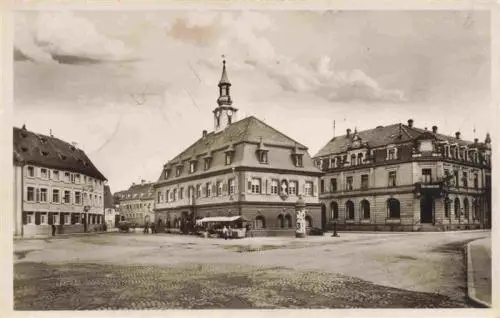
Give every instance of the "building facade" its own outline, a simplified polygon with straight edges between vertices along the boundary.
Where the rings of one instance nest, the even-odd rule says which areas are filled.
[[[127,221],[133,223],[142,228],[147,223],[155,222],[155,218],[154,207],[155,203],[154,198],[154,183],[142,180],[140,184],[132,184],[129,189],[115,193],[114,197],[118,200],[118,207],[120,218],[120,220]]]
[[[14,169],[14,236],[26,237],[51,235],[52,229],[52,224],[56,225],[57,233],[69,233],[99,230],[104,220],[103,190],[106,179],[92,163],[83,151],[75,146],[52,136],[47,136],[28,131],[24,125],[21,129],[14,127],[13,165]]]
[[[333,138],[314,156],[315,164],[325,172],[320,182],[320,197],[322,204],[322,210],[328,214],[330,227],[334,222],[339,230],[429,231],[486,228],[491,227],[491,139],[488,133],[484,142],[463,140],[458,131],[453,137],[438,133],[438,126],[433,126],[431,131],[414,127],[411,118],[407,125],[396,124],[358,132],[347,129],[346,135]]]
[[[294,204],[301,195],[307,204],[307,220],[310,227],[320,227],[327,219],[322,222],[318,194],[318,184],[321,171],[315,167],[306,147],[281,133],[253,116],[237,120],[238,109],[234,108],[230,92],[231,84],[228,78],[224,62],[219,88],[218,106],[213,110],[214,130],[209,133],[205,130],[196,142],[164,165],[155,187],[155,209],[158,222],[164,222],[169,230],[179,230],[185,222],[194,224],[195,219],[211,216],[232,216],[241,215],[252,223],[255,235],[288,235],[295,227],[295,219]]]
[[[119,220],[118,215],[119,217],[119,214],[115,205],[114,201],[114,197],[109,186],[105,184],[104,189],[104,208],[105,222],[108,228],[115,228]]]

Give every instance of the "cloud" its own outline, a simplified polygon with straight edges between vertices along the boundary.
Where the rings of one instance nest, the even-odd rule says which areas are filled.
[[[71,64],[98,63],[108,61],[121,61],[135,59],[132,53],[122,41],[109,38],[99,33],[91,22],[68,11],[59,11],[57,12],[42,12],[37,14],[33,21],[29,22],[25,17],[17,16],[16,20],[15,37],[15,48],[26,57],[37,62]]]

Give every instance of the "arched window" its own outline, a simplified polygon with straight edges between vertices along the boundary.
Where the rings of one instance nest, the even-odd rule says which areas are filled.
[[[456,198],[454,201],[454,212],[455,218],[459,218],[460,212],[460,202],[459,198]]]
[[[346,207],[346,219],[354,220],[354,203],[352,201],[348,200],[345,205]]]
[[[312,227],[312,218],[308,215],[305,216],[306,227]]]
[[[370,219],[370,205],[369,201],[365,200],[362,200],[360,204],[360,209],[361,215],[363,219]]]
[[[358,155],[358,165],[361,165],[363,162],[363,155],[364,154],[360,153]]]
[[[451,204],[451,200],[449,198],[445,198],[444,203],[445,207],[444,205],[445,211],[445,218],[449,218],[450,216]]]
[[[255,224],[254,228],[257,229],[259,229],[266,228],[266,224],[264,216],[260,215],[257,215],[255,219]]]
[[[331,214],[333,219],[338,219],[338,203],[334,201],[332,202],[331,203]]]
[[[284,228],[284,216],[281,214],[280,214],[277,219],[277,227],[282,228]]]
[[[469,218],[469,201],[466,197],[464,200],[464,218],[468,220]]]
[[[399,200],[392,198],[391,198],[387,200],[387,204],[388,216],[390,218],[400,218],[400,204]]]
[[[285,224],[287,228],[292,228],[292,218],[290,214],[287,214],[285,217]]]

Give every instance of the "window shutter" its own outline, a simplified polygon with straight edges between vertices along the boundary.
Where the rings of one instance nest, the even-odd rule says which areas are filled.
[[[23,213],[23,224],[26,225],[27,223],[27,214],[25,213]]]
[[[302,193],[300,194],[305,195],[306,191],[305,192],[306,186],[306,181],[303,185],[302,189]]]
[[[250,178],[248,181],[248,192],[251,192],[252,186],[252,182]]]
[[[224,180],[223,183],[223,193],[225,196],[228,192],[228,185],[227,180]]]
[[[59,223],[62,225],[63,223],[64,225],[64,217],[65,213],[60,213],[59,217],[60,217]]]
[[[53,224],[53,214],[54,213],[50,212],[48,214],[48,224],[51,225]]]
[[[312,194],[314,197],[317,192],[317,187],[316,183],[313,182],[313,184],[312,182],[313,186],[312,192],[313,192]]]
[[[271,193],[270,188],[271,185],[269,179],[266,179],[265,182],[265,192],[266,194],[270,194]]]
[[[36,225],[40,225],[40,212],[35,212],[35,223]]]
[[[40,191],[37,187],[35,193],[36,191],[36,195],[35,200],[37,202],[39,202],[40,198]]]

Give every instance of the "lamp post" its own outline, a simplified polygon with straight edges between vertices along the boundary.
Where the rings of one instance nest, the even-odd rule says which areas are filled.
[[[332,237],[339,237],[338,233],[337,232],[337,220],[335,219],[333,219],[333,232]]]

